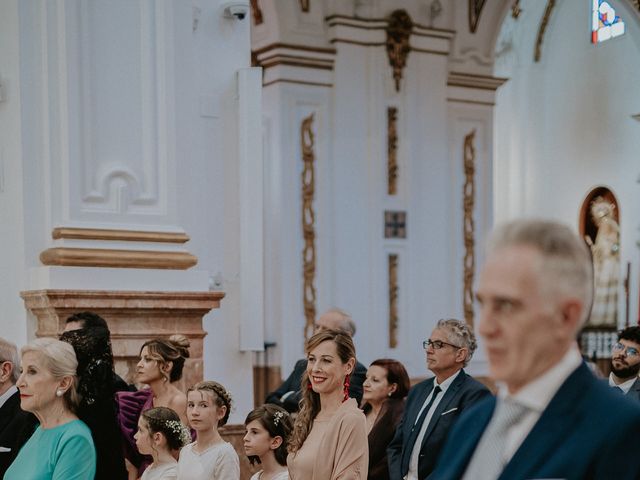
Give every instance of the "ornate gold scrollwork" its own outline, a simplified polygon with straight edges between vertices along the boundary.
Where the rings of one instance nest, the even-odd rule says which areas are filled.
[[[399,289],[398,280],[398,272],[399,258],[398,254],[388,254],[388,267],[389,311],[389,348],[397,348],[397,330],[399,321],[398,310],[398,293]]]
[[[397,130],[397,107],[388,107],[388,132],[387,130],[388,138],[388,157],[387,161],[388,175],[388,195],[395,195],[397,192],[398,166],[397,159],[397,143],[398,139]]]
[[[258,25],[263,23],[263,16],[262,11],[259,4],[259,0],[250,0],[250,4],[253,15],[254,25]]]
[[[534,57],[534,61],[537,62],[540,60],[542,51],[542,44],[544,39],[544,35],[550,18],[553,10],[555,6],[555,0],[548,0],[538,31],[535,48]]]
[[[512,6],[511,10],[511,14],[514,19],[518,19],[521,13],[522,13],[522,9],[520,5],[520,0],[515,0]]]
[[[463,229],[465,250],[463,263],[464,267],[463,280],[464,284],[463,291],[463,305],[465,320],[470,327],[473,327],[473,281],[475,269],[475,257],[474,248],[475,244],[474,235],[474,224],[473,213],[475,201],[475,149],[474,144],[476,132],[474,128],[464,139],[464,146],[463,157],[465,181],[463,188],[463,198],[464,220]]]
[[[480,15],[483,8],[486,0],[469,0],[469,27],[471,32],[474,33],[476,32],[479,21]]]
[[[314,285],[316,265],[315,236],[315,215],[313,204],[315,190],[314,153],[314,136],[312,128],[314,116],[312,114],[302,120],[301,129],[301,145],[303,168],[301,176],[302,184],[302,226],[304,245],[302,253],[303,259],[303,300],[305,320],[304,334],[306,339],[313,334],[316,311],[316,290]]]
[[[393,75],[395,82],[395,87],[396,91],[400,92],[400,82],[402,78],[402,71],[406,64],[407,56],[411,49],[409,41],[413,26],[413,22],[408,13],[404,10],[395,10],[390,17],[386,31],[386,46],[389,62],[393,70]]]
[[[309,12],[310,6],[310,0],[300,0],[300,4],[302,12]]]

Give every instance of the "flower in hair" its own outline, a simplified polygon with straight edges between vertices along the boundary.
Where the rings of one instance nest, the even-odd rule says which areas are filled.
[[[288,415],[288,413],[280,411],[276,411],[273,416],[273,422],[276,427],[278,426],[282,418],[284,418],[285,415]]]
[[[174,433],[178,435],[183,446],[191,443],[192,437],[191,439],[191,434],[188,428],[182,424],[182,422],[175,420],[166,420],[165,423],[167,427]]]

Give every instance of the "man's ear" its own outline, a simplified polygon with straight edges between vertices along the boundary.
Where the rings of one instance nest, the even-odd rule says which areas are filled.
[[[0,364],[0,383],[4,383],[6,382],[11,378],[14,366],[12,362],[8,361],[5,361]]]
[[[561,329],[563,334],[573,337],[580,327],[581,318],[583,311],[583,304],[578,298],[568,298],[563,301],[560,307],[561,323]]]
[[[456,354],[456,361],[461,363],[465,362],[467,358],[469,353],[467,347],[463,347],[459,349],[458,350]]]

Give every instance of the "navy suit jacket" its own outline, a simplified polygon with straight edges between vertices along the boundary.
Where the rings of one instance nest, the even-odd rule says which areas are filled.
[[[640,378],[633,383],[630,389],[627,393],[626,395],[630,398],[637,400],[640,400]]]
[[[637,480],[640,476],[640,405],[616,392],[594,376],[584,362],[564,382],[499,477],[500,480],[559,478],[570,480]],[[449,438],[430,480],[452,480],[461,478],[492,415],[496,404],[495,398],[489,398],[479,403],[465,413],[457,424]]]
[[[16,392],[6,400],[0,409],[0,446],[11,450],[7,452],[0,452],[0,479],[4,474],[17,455],[19,450],[30,437],[36,427],[38,422],[36,417],[30,413],[23,411],[20,407],[20,399],[19,392]]]
[[[461,413],[479,400],[491,395],[487,388],[461,370],[459,374],[447,390],[436,408],[426,431],[421,445],[418,464],[418,470],[419,478],[426,478],[435,466],[437,458],[445,442],[447,435]],[[417,419],[420,410],[434,385],[434,377],[417,384],[411,388],[407,398],[405,409],[402,419],[388,448],[389,471],[391,480],[400,480],[407,474],[413,445],[408,444],[411,431]]]
[[[291,413],[298,411],[301,398],[301,378],[307,367],[307,359],[302,359],[297,361],[292,372],[286,380],[274,391],[269,393],[265,399],[265,403],[271,403],[281,406]],[[355,398],[359,405],[361,401],[363,393],[363,383],[366,377],[367,368],[356,360],[356,364],[350,378],[350,387],[349,391],[350,397]],[[281,402],[281,397],[288,392],[295,392],[287,397],[284,402]]]

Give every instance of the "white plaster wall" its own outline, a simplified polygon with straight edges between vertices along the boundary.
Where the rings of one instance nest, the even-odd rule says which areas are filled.
[[[640,258],[637,245],[640,211],[637,155],[640,148],[640,123],[630,117],[640,112],[640,96],[635,79],[640,76],[640,26],[637,15],[626,2],[612,0],[612,5],[626,22],[626,34],[598,45],[590,44],[590,6],[579,0],[567,0],[557,4],[545,36],[541,62],[534,64],[531,36],[535,34],[539,16],[532,14],[541,10],[536,1],[523,2],[524,17],[512,26],[513,50],[503,62],[499,60],[497,74],[512,78],[499,92],[497,104],[496,144],[497,148],[495,189],[496,195],[496,218],[502,220],[522,215],[552,217],[577,227],[580,209],[585,196],[593,188],[600,185],[608,186],[616,195],[620,203],[621,257],[623,269],[627,261],[632,263],[631,302],[630,318],[633,324],[637,318],[638,272],[640,268]],[[624,313],[621,287],[619,312]]]
[[[0,23],[0,96],[4,96],[4,101],[0,101],[0,308],[2,312],[0,319],[0,336],[22,346],[26,340],[26,331],[24,327],[26,316],[22,302],[16,292],[25,286],[24,232],[23,201],[23,169],[20,160],[22,153],[21,140],[22,136],[20,99],[21,85],[19,36],[19,9],[17,0],[3,0],[1,8]]]
[[[221,308],[205,316],[204,378],[217,380],[228,388],[237,402],[230,421],[239,423],[253,406],[252,354],[240,352],[241,289],[243,280],[241,265],[241,210],[262,205],[262,197],[241,196],[239,163],[240,131],[261,115],[259,102],[239,116],[238,70],[250,66],[249,22],[222,18],[222,0],[201,1],[77,2],[23,2],[3,0],[0,18],[0,76],[6,85],[7,101],[0,103],[0,210],[2,216],[0,305],[5,313],[0,320],[0,333],[22,345],[33,332],[25,328],[25,312],[18,291],[36,287],[62,288],[83,281],[81,272],[86,272],[83,288],[155,290],[214,289],[226,292]],[[199,258],[194,272],[139,270],[133,273],[116,269],[40,268],[39,253],[51,244],[51,227],[55,225],[184,231],[192,238],[186,248]],[[259,98],[259,85],[249,86],[247,98]],[[106,189],[91,190],[106,178]]]

